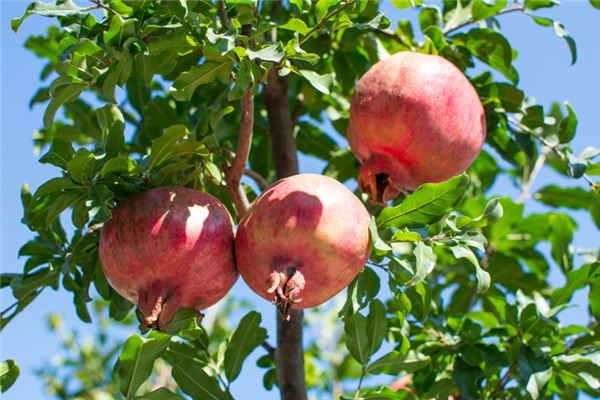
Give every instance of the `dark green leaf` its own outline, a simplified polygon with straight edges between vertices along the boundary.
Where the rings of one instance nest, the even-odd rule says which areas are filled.
[[[586,209],[589,207],[593,194],[581,188],[576,187],[566,188],[555,185],[548,185],[537,192],[534,196],[534,198],[543,203],[550,206],[559,208],[562,207],[573,209]]]
[[[138,335],[133,335],[126,341],[123,349],[119,357],[117,369],[120,381],[120,392],[128,398],[132,398],[140,387],[150,376],[152,372],[155,360],[161,356],[171,341],[171,336],[160,332],[155,331],[150,334],[147,340]]]
[[[362,364],[365,364],[370,356],[369,351],[369,339],[367,329],[367,319],[362,314],[357,313],[353,315],[349,315],[344,318],[344,325],[346,336],[346,345],[352,356]]]
[[[497,32],[490,29],[479,28],[475,28],[464,34],[460,34],[453,36],[454,41],[468,49],[471,53],[484,62],[500,72],[512,82],[516,84],[518,81],[518,73],[512,65],[513,51],[509,43],[504,36]]]
[[[258,312],[252,311],[247,314],[239,323],[227,347],[224,357],[224,364],[225,374],[229,382],[233,381],[239,376],[244,361],[256,347],[260,346],[267,336],[266,330],[260,327],[261,316]]]
[[[469,180],[467,175],[461,174],[445,182],[434,184],[425,184],[421,186],[412,194],[402,201],[400,205],[393,207],[386,207],[380,214],[377,219],[378,227],[389,228],[416,227],[426,226],[435,222],[441,218],[447,213],[452,210],[462,197],[468,185]]]
[[[93,153],[85,148],[80,148],[75,154],[73,158],[67,163],[67,170],[75,182],[82,184],[87,184],[93,179],[96,173],[96,158]]]
[[[138,396],[135,397],[135,400],[185,400],[185,398],[177,394],[166,388],[162,387],[144,395]]]
[[[153,141],[151,149],[151,152],[147,168],[148,174],[155,168],[159,167],[170,155],[174,150],[176,143],[183,139],[188,133],[188,131],[186,127],[182,125],[175,125],[168,128],[164,131],[163,135]]]
[[[182,362],[173,366],[172,375],[182,391],[190,395],[193,399],[218,400],[233,400],[233,398],[228,392],[224,392],[220,387],[216,379],[211,377],[203,370],[201,366],[195,363],[186,362]]]
[[[476,256],[470,248],[464,245],[458,244],[460,245],[451,246],[449,247],[453,254],[457,258],[465,258],[471,262],[475,266],[476,270],[477,284],[477,292],[480,293],[487,291],[489,288],[491,281],[489,273],[483,269],[480,265],[478,260]]]
[[[560,38],[564,38],[567,43],[571,53],[571,64],[574,64],[577,60],[577,51],[576,44],[573,38],[569,34],[565,28],[564,25],[557,21],[554,21],[553,26],[555,35]]]
[[[368,350],[369,357],[377,352],[380,347],[387,332],[388,326],[386,316],[385,307],[381,301],[376,299],[371,302],[367,319],[367,324]]]
[[[71,143],[59,138],[55,138],[52,143],[51,147],[47,153],[41,157],[39,161],[42,163],[49,163],[53,165],[57,166],[63,169],[67,169],[67,164],[74,156],[75,152]]]
[[[377,374],[383,373],[391,375],[398,375],[411,373],[423,368],[429,364],[430,358],[412,350],[405,354],[395,351],[390,352],[372,363],[367,368],[368,373]]]
[[[13,359],[8,359],[2,362],[0,366],[0,393],[6,392],[14,383],[17,379],[21,371]]]
[[[47,17],[67,16],[79,14],[85,9],[78,6],[71,0],[55,0],[57,1],[43,2],[35,2],[29,5],[25,13],[22,17],[11,20],[11,27],[13,31],[17,32],[22,22],[28,17],[33,14],[41,15]]]
[[[524,345],[520,348],[519,357],[519,366],[518,368],[521,380],[527,391],[533,399],[538,399],[543,398],[546,391],[546,386],[552,375],[552,369],[547,359],[540,355],[535,354],[533,350]]]
[[[356,177],[360,166],[358,161],[350,149],[340,149],[332,153],[329,159],[329,164],[324,168],[323,174],[331,177],[341,182],[345,182],[349,179]]]
[[[188,71],[182,72],[175,81],[171,89],[172,96],[179,101],[189,101],[197,87],[203,84],[210,83],[218,79],[227,78],[232,68],[231,63],[226,62],[222,63],[208,62],[201,65],[194,66]]]
[[[45,128],[50,129],[55,116],[58,109],[66,103],[74,100],[78,98],[82,91],[88,87],[88,83],[72,83],[67,85],[63,85],[51,94],[51,100],[46,109],[43,119]]]
[[[568,113],[567,117],[562,120],[559,126],[558,135],[560,143],[567,143],[571,141],[574,137],[576,132],[578,122],[576,115],[573,110],[569,103],[565,102]]]

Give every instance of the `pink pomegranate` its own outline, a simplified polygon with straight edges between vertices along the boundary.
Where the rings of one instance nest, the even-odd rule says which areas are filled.
[[[351,102],[348,138],[353,152],[363,164],[358,179],[361,190],[370,195],[375,202],[381,203],[394,198],[401,192],[414,189],[423,183],[444,181],[464,171],[474,160],[480,152],[486,135],[484,109],[474,88],[458,68],[440,56],[406,52],[401,52],[377,63],[359,80]]]
[[[239,272],[248,285],[259,295],[274,302],[287,315],[288,307],[307,308],[322,304],[346,287],[360,271],[369,256],[368,212],[356,196],[339,182],[326,176],[310,174],[301,174],[282,179],[268,189],[255,201],[250,210],[239,224],[236,239],[236,254]]]
[[[137,304],[144,318],[142,326],[157,328],[163,330],[180,307],[203,309],[215,303],[225,296],[237,279],[234,261],[234,233],[232,220],[225,206],[211,195],[182,187],[161,187],[135,195],[115,207],[112,212],[112,219],[103,227],[100,239],[99,255],[106,277],[114,289],[128,300]]]

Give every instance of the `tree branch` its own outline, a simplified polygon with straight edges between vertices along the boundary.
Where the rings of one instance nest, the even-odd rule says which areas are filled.
[[[227,12],[225,2],[224,0],[220,0],[219,3],[219,16],[221,20],[221,23],[225,29],[226,30],[230,29],[229,28],[229,20],[227,16]]]
[[[261,175],[257,172],[253,170],[249,169],[245,169],[244,171],[244,175],[248,176],[256,182],[261,190],[262,191],[266,190],[270,185],[268,181]]]
[[[518,6],[513,6],[500,11],[496,14],[493,17],[518,11],[523,12],[527,11],[526,10],[524,5]],[[467,21],[447,31],[443,32],[445,36],[450,34],[465,27],[478,21],[472,18]]]
[[[245,167],[248,161],[252,138],[254,119],[254,97],[252,93],[252,86],[250,85],[244,94],[241,101],[241,121],[238,140],[236,153],[231,166],[225,169],[225,178],[227,183],[228,189],[239,216],[243,218],[249,207],[249,203],[245,193],[241,184],[241,178],[245,171]]]
[[[543,145],[555,153],[560,159],[566,163],[569,170],[573,166],[567,154],[566,154],[561,150],[557,148],[557,146],[550,143],[544,138],[536,134],[530,129],[524,125],[514,118],[508,117],[507,120],[517,128],[525,132],[537,140]],[[590,176],[584,173],[582,177],[589,185],[591,189],[596,189],[596,184],[590,177]]]
[[[286,78],[280,78],[275,70],[270,70],[264,90],[264,100],[268,115],[269,131],[272,141],[272,147],[278,180],[298,173],[298,164],[295,141],[293,135],[293,123],[287,93],[287,83]],[[292,309],[289,314],[289,321],[285,320],[281,313],[277,312],[277,348],[275,361],[277,366],[278,383],[281,400],[307,400],[304,369],[303,334],[303,310]]]
[[[331,11],[327,14],[312,28],[302,37],[300,38],[299,43],[300,46],[306,42],[311,36],[311,35],[319,30],[324,26],[326,22],[351,5],[358,0],[349,0],[344,4],[337,8]]]

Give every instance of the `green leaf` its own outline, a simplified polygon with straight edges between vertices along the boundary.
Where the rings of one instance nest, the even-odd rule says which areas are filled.
[[[591,313],[596,319],[596,320],[600,320],[600,263],[594,262],[590,268],[588,276],[589,292],[588,297],[589,301],[589,305]]]
[[[535,199],[547,205],[558,208],[563,207],[573,209],[587,209],[590,205],[592,199],[593,193],[589,192],[584,189],[577,187],[562,187],[555,185],[548,185],[538,191],[534,196]]]
[[[56,0],[58,1],[44,2],[35,2],[29,5],[25,13],[22,17],[13,19],[11,21],[11,27],[15,33],[18,32],[19,27],[26,18],[33,14],[35,14],[47,17],[51,17],[68,16],[80,14],[85,9],[78,6],[71,0]]]
[[[574,292],[585,287],[588,282],[588,277],[592,264],[585,264],[579,268],[568,272],[565,285],[561,288],[554,289],[550,297],[552,306],[555,306],[566,303],[570,301]]]
[[[367,318],[357,312],[355,315],[349,315],[344,318],[344,327],[346,335],[346,345],[352,356],[362,364],[365,364],[370,356],[369,351],[369,339],[367,329]]]
[[[411,349],[407,354],[403,354],[397,351],[393,351],[385,355],[372,363],[367,367],[367,371],[372,374],[378,374],[383,373],[393,375],[408,374],[422,369],[430,363],[430,357],[418,353]]]
[[[130,157],[125,156],[122,156],[109,159],[103,167],[101,173],[102,177],[112,173],[117,175],[134,176],[141,176],[141,169],[135,160]]]
[[[82,186],[74,182],[69,178],[60,178],[56,177],[58,178],[53,178],[41,185],[36,191],[33,197],[35,199],[39,198],[45,195],[53,192],[66,190],[73,189],[82,189]]]
[[[567,117],[562,120],[559,126],[558,135],[560,143],[567,143],[571,141],[574,137],[576,132],[578,121],[576,115],[568,102],[564,102],[568,112]]]
[[[562,23],[555,21],[553,25],[555,35],[560,38],[564,38],[568,46],[571,53],[571,64],[575,64],[577,60],[577,51],[576,44],[573,38],[569,34]]]
[[[320,92],[326,94],[330,94],[330,90],[332,86],[334,81],[333,74],[330,73],[321,75],[313,71],[309,70],[299,70],[300,74],[316,89]]]
[[[232,68],[232,64],[228,62],[220,63],[208,62],[201,65],[194,66],[188,71],[182,72],[176,79],[171,88],[171,95],[178,101],[189,101],[197,87],[204,84],[210,83],[222,77],[227,77]]]
[[[379,235],[377,228],[376,222],[375,221],[375,217],[372,216],[369,225],[370,239],[372,247],[376,253],[382,255],[387,253],[392,250],[391,246],[386,243]]]
[[[247,49],[246,52],[248,56],[252,61],[256,60],[269,61],[277,63],[281,61],[285,55],[281,46],[279,43],[273,43],[275,44],[268,45],[257,51]]]
[[[336,6],[341,3],[341,0],[318,0],[315,5],[315,10],[317,18],[317,20],[321,21],[331,7]]]
[[[369,312],[367,319],[368,353],[369,357],[377,352],[380,347],[387,332],[388,326],[386,315],[385,307],[380,300],[375,299],[371,302]]]
[[[481,267],[476,256],[470,248],[464,245],[459,244],[449,247],[453,254],[457,258],[465,258],[471,262],[475,266],[476,270],[477,286],[477,292],[480,293],[484,292],[488,290],[491,282],[490,274]]]
[[[465,47],[475,56],[501,73],[512,82],[516,84],[518,81],[518,73],[512,65],[513,51],[507,39],[499,33],[491,29],[479,28],[475,28],[464,34],[458,34],[452,37],[455,42]]]
[[[134,19],[123,19],[121,15],[116,14],[111,17],[109,29],[103,32],[103,40],[105,44],[115,47],[123,45],[128,38],[135,36],[136,32],[135,23],[138,21]]]
[[[51,147],[47,153],[40,158],[40,163],[48,163],[66,170],[68,162],[74,157],[75,152],[71,143],[59,138],[55,138],[52,143]]]
[[[413,253],[416,259],[416,263],[415,272],[413,276],[406,284],[408,286],[413,286],[420,282],[428,276],[433,270],[435,266],[435,257],[432,248],[421,241],[417,242]]]
[[[216,379],[211,377],[203,370],[201,366],[196,363],[186,362],[181,362],[173,366],[172,375],[182,391],[190,395],[193,399],[214,400],[233,400],[233,398],[228,392],[224,392],[220,387]]]
[[[185,400],[185,398],[179,395],[164,387],[155,390],[151,392],[144,395],[134,397],[137,400]]]
[[[80,148],[75,154],[73,158],[67,163],[67,170],[75,182],[82,184],[87,184],[94,178],[96,171],[96,158],[94,154],[85,148]]]
[[[147,169],[148,175],[155,168],[159,167],[173,152],[176,144],[188,134],[188,129],[182,125],[173,125],[165,130],[162,136],[159,137],[153,141]]]
[[[138,335],[133,335],[128,338],[121,353],[118,358],[117,369],[120,381],[120,390],[122,394],[128,398],[132,398],[140,387],[150,376],[152,372],[155,360],[161,356],[168,346],[171,340],[171,335],[153,331],[146,340]]]
[[[21,371],[13,359],[8,359],[5,361],[3,361],[0,367],[0,393],[6,392],[14,383],[17,379]]]
[[[518,368],[521,379],[527,391],[533,399],[538,399],[543,398],[546,391],[546,386],[552,375],[552,369],[547,359],[540,355],[535,354],[533,350],[524,345],[520,348],[519,357],[519,366]]]
[[[257,312],[251,311],[240,321],[227,347],[224,357],[224,364],[225,374],[229,382],[234,381],[239,376],[244,361],[256,347],[257,347],[266,339],[267,335],[266,330],[260,327],[261,315]]]
[[[590,4],[595,8],[600,9],[600,0],[589,0]]]
[[[592,390],[599,391],[600,389],[600,351],[596,351],[585,355],[581,354],[560,355],[552,359],[571,374],[575,374],[589,386]]]
[[[425,184],[421,186],[412,194],[405,199],[397,206],[384,208],[377,219],[377,224],[379,228],[387,228],[420,227],[429,225],[439,220],[447,213],[453,209],[456,204],[460,201],[468,185],[469,179],[466,174],[461,174],[445,182],[433,184]]]
[[[341,182],[345,182],[349,179],[356,177],[360,166],[360,164],[352,152],[349,148],[344,148],[333,152],[329,158],[329,163],[323,171],[323,174],[333,178]]]
[[[46,109],[43,119],[45,128],[50,129],[55,116],[58,109],[66,103],[74,100],[78,98],[82,91],[88,87],[88,83],[71,83],[59,87],[55,92],[51,94],[51,100]]]
[[[540,8],[550,8],[558,5],[561,3],[557,0],[525,0],[524,4],[525,8],[532,10],[536,10]]]
[[[58,269],[42,268],[31,274],[18,276],[12,279],[10,283],[13,296],[19,300],[23,300],[37,290],[46,286],[54,284],[57,282],[58,273]]]

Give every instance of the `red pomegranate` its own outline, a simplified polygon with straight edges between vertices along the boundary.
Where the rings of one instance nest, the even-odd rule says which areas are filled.
[[[342,184],[326,176],[311,174],[300,174],[280,180],[263,193],[254,203],[249,211],[239,224],[236,239],[236,255],[239,272],[251,289],[264,298],[273,301],[287,315],[288,307],[301,308],[313,307],[325,302],[346,287],[360,271],[369,256],[368,212],[358,198]]]
[[[484,109],[474,88],[460,70],[442,57],[417,53],[401,52],[377,63],[359,80],[351,102],[348,138],[352,150],[362,164],[358,180],[360,188],[376,202],[382,203],[394,198],[401,192],[414,189],[423,183],[444,181],[464,171],[474,160],[480,152],[486,135]]]
[[[161,187],[138,194],[119,204],[112,212],[112,219],[103,227],[100,239],[99,254],[106,278],[117,292],[127,299],[137,304],[144,318],[142,326],[157,328],[163,330],[180,307],[203,309],[215,303],[225,296],[237,279],[234,258],[234,233],[232,220],[225,206],[211,195],[182,187]]]

